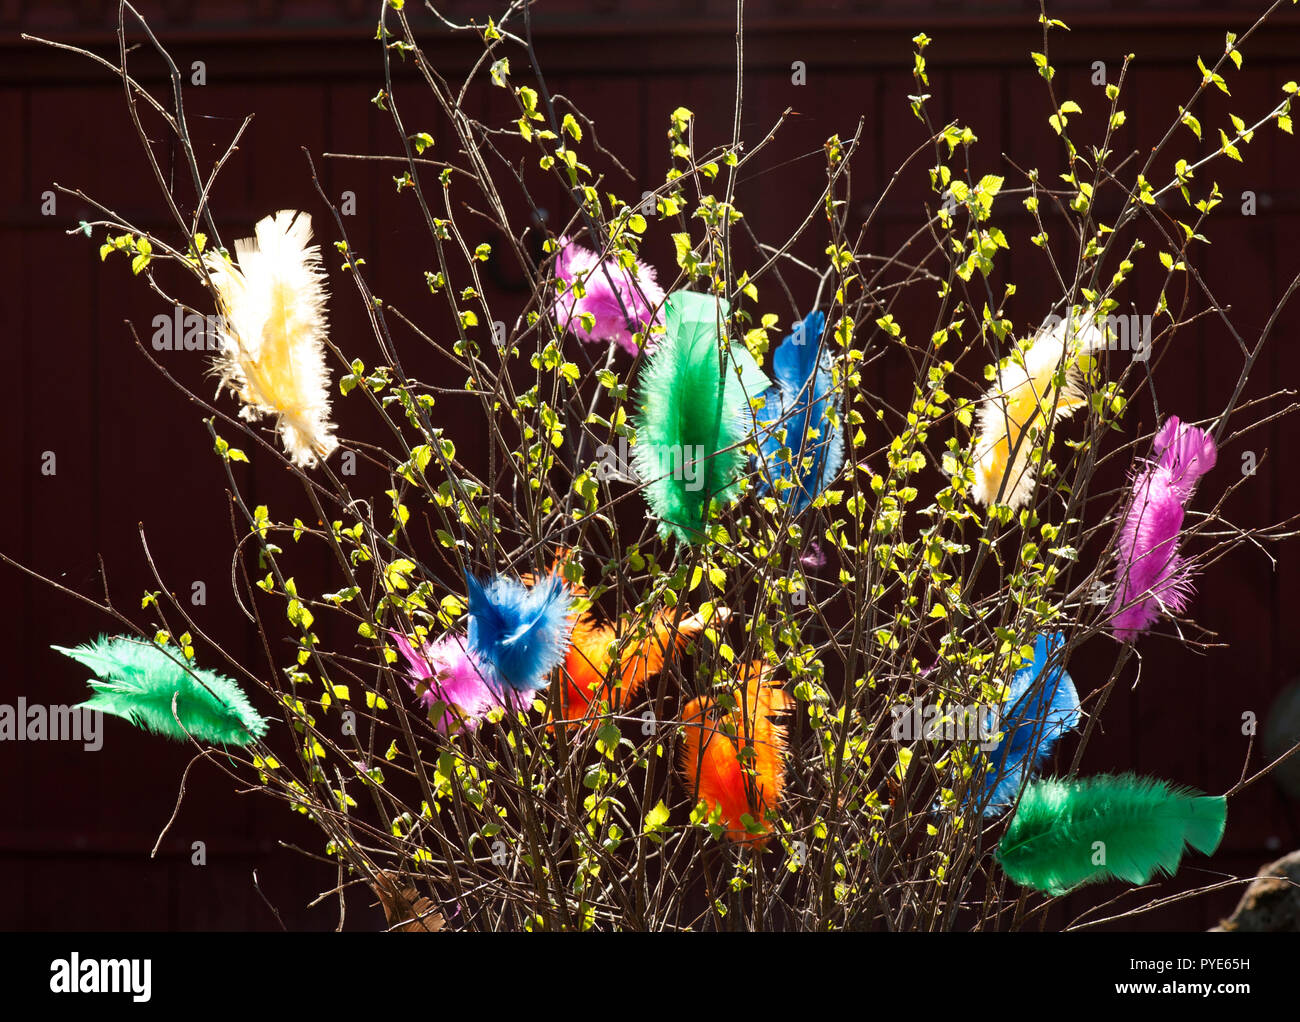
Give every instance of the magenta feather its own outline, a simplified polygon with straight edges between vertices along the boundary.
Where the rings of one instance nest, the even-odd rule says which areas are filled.
[[[1189,498],[1198,480],[1216,465],[1217,452],[1214,440],[1208,432],[1182,423],[1177,416],[1171,416],[1153,439],[1153,448],[1158,458],[1158,464],[1170,471],[1173,483]]]
[[[394,643],[407,661],[410,682],[424,707],[429,710],[435,727],[443,733],[475,729],[482,718],[505,699],[513,709],[526,709],[531,702],[531,693],[517,692],[499,683],[490,683],[490,668],[482,664],[468,647],[467,639],[462,635],[450,634],[417,650],[403,634],[391,632]]]
[[[1191,568],[1179,553],[1179,536],[1183,523],[1186,503],[1191,497],[1198,479],[1214,466],[1217,454],[1214,441],[1206,431],[1184,425],[1172,416],[1154,439],[1153,448],[1157,460],[1146,462],[1134,477],[1132,493],[1125,510],[1116,543],[1118,558],[1116,590],[1109,609],[1112,633],[1122,641],[1132,641],[1148,629],[1164,613],[1183,613],[1193,593]]]
[[[566,238],[559,240],[561,248],[556,260],[555,276],[567,285],[554,304],[552,314],[560,332],[567,330],[589,343],[615,342],[635,357],[638,350],[633,333],[646,334],[652,325],[663,323],[661,307],[664,296],[653,269],[637,261],[631,271],[625,269],[614,259],[601,260],[598,254]],[[583,313],[590,314],[594,321],[589,331],[582,323]],[[574,292],[574,283],[579,282],[584,293],[580,298]]]

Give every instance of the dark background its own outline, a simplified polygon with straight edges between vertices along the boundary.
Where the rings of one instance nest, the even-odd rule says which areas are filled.
[[[195,408],[134,349],[125,319],[144,331],[162,305],[118,258],[100,266],[96,242],[67,233],[91,208],[61,195],[56,216],[41,216],[41,193],[56,183],[84,190],[149,229],[173,230],[127,117],[120,84],[85,60],[20,40],[23,31],[114,54],[115,2],[0,4],[0,327],[6,340],[0,544],[7,554],[72,588],[96,594],[101,554],[115,603],[130,615],[151,583],[139,538],[143,526],[153,558],[174,592],[205,580],[204,627],[245,664],[261,663],[253,634],[229,594],[231,527],[223,474]],[[102,753],[54,743],[0,744],[0,928],[273,928],[277,923],[250,883],[252,870],[290,928],[333,927],[336,903],[306,904],[335,882],[333,871],[276,844],[268,834],[319,852],[319,837],[276,803],[238,794],[215,769],[196,769],[177,821],[154,860],[148,852],[172,811],[187,752],[107,719]],[[1014,175],[1001,154],[1052,179],[1062,168],[1059,144],[1045,125],[1050,105],[1027,55],[1042,48],[1036,3],[768,2],[747,5],[744,136],[754,144],[788,105],[796,112],[769,157],[743,186],[738,200],[760,237],[784,238],[824,186],[822,141],[865,117],[864,146],[853,171],[859,220],[895,167],[925,136],[909,110],[912,35],[928,32],[933,115],[975,128],[974,172]],[[367,101],[383,85],[373,3],[162,3],[140,6],[181,67],[204,60],[208,84],[185,95],[201,159],[214,160],[247,112],[257,116],[212,199],[228,244],[275,208],[309,209],[327,243],[334,236],[299,147],[311,150],[327,194],[355,191],[359,209],[346,228],[385,296],[418,316],[442,314],[422,287],[431,252],[411,199],[395,194],[390,167],[324,158],[323,153],[398,153],[391,120]],[[1260,717],[1292,677],[1300,640],[1296,544],[1265,554],[1247,547],[1205,571],[1192,613],[1230,647],[1197,654],[1164,637],[1145,641],[1141,686],[1116,691],[1085,759],[1085,770],[1132,769],[1221,793],[1240,777],[1247,744],[1239,725],[1246,710]],[[732,4],[633,0],[541,0],[535,16],[539,55],[552,89],[572,96],[637,180],[617,184],[626,197],[662,182],[668,112],[682,104],[696,111],[700,149],[730,138],[735,43]],[[1195,56],[1214,62],[1227,29],[1243,32],[1263,7],[1260,3],[1054,3],[1073,31],[1052,36],[1058,89],[1096,117],[1104,99],[1089,79],[1094,59],[1116,74],[1124,53],[1135,53],[1117,150],[1155,143],[1196,84]],[[1208,172],[1226,194],[1200,267],[1251,343],[1300,264],[1295,140],[1268,126],[1245,151],[1246,166],[1218,163]],[[112,626],[83,606],[7,568],[0,570],[0,702],[73,703],[84,695],[84,671],[51,651]],[[1300,844],[1298,806],[1265,780],[1232,801],[1224,844],[1215,859],[1192,858],[1168,889],[1246,874]],[[1226,510],[1236,524],[1259,527],[1300,510],[1300,487],[1289,456],[1296,426],[1287,419],[1229,444],[1202,492],[1206,502],[1239,478],[1243,451],[1255,451],[1260,468]],[[1216,322],[1184,330],[1160,370],[1161,411],[1196,420],[1220,409],[1241,366],[1235,343]],[[1300,77],[1300,21],[1287,12],[1246,49],[1245,67],[1200,115],[1208,141],[1229,110],[1250,120],[1278,101],[1282,82]],[[1039,321],[1047,306],[1025,297],[1050,285],[1017,199],[997,207],[1018,230],[1002,272],[1018,282],[1017,327]],[[880,218],[872,250],[894,251],[930,201],[923,160],[898,183]],[[1300,370],[1294,306],[1280,320],[1251,393],[1293,386]],[[328,247],[335,342],[373,363],[356,296]],[[1134,927],[1203,929],[1231,910],[1239,891],[1227,890],[1128,921]],[[297,488],[263,457],[241,468],[250,499],[287,507]],[[410,15],[440,67],[453,74],[477,51],[447,40],[412,2]],[[442,133],[416,82],[402,71],[407,128]],[[1083,694],[1092,662],[1101,674],[1118,647],[1099,639],[1070,667]],[[205,356],[161,353],[169,373],[201,390]],[[505,94],[483,86],[469,97],[475,113],[505,123]],[[359,896],[349,903],[349,926],[376,928],[381,916]],[[141,79],[159,85],[159,61],[142,52],[131,61]],[[650,234],[650,262],[672,266],[668,239]],[[495,12],[493,4],[447,3],[456,19]],[[508,303],[515,284],[503,269],[490,297]],[[1257,192],[1258,215],[1239,215],[1243,189]],[[57,453],[57,475],[40,475],[42,451]],[[207,865],[190,865],[191,842],[206,842]],[[807,63],[807,85],[790,84],[793,60]],[[826,241],[814,235],[802,248],[814,260]],[[1130,425],[1151,430],[1148,401]],[[339,403],[343,437],[350,435],[346,403]],[[569,213],[558,193],[541,199]]]

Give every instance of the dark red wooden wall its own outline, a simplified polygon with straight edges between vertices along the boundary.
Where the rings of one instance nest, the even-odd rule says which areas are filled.
[[[6,553],[76,590],[95,591],[101,554],[115,602],[133,614],[149,579],[139,533],[175,592],[206,581],[205,628],[235,654],[257,663],[255,640],[229,594],[231,532],[223,478],[195,409],[134,350],[125,320],[144,330],[161,305],[120,263],[100,264],[93,243],[69,233],[90,206],[61,195],[56,216],[41,216],[41,194],[55,182],[86,191],[142,225],[165,230],[162,204],[125,113],[120,85],[85,61],[20,40],[20,30],[111,51],[116,3],[0,3],[0,311],[7,396],[0,404],[0,544]],[[0,744],[0,928],[264,928],[276,923],[250,883],[253,870],[290,927],[334,926],[333,902],[308,910],[306,902],[334,883],[333,872],[274,844],[281,837],[316,852],[320,840],[277,805],[238,794],[212,769],[195,770],[182,811],[155,860],[148,852],[172,810],[186,752],[109,722],[101,753],[55,744]],[[1049,177],[1061,169],[1045,96],[1027,58],[1042,43],[1033,3],[770,2],[747,5],[744,133],[755,142],[787,105],[796,110],[777,147],[744,186],[739,201],[760,237],[784,237],[824,184],[821,144],[832,131],[847,137],[865,115],[864,152],[855,168],[855,198],[866,207],[922,133],[909,111],[911,35],[928,32],[934,114],[973,125],[979,173],[1008,173],[1002,154]],[[300,146],[311,150],[328,193],[357,192],[359,212],[347,229],[389,298],[433,315],[420,279],[429,250],[410,203],[394,193],[388,169],[322,158],[325,152],[396,152],[390,121],[367,101],[383,83],[371,3],[157,3],[140,5],[183,67],[203,59],[209,82],[186,99],[202,158],[213,159],[247,112],[257,117],[213,199],[230,240],[274,208],[304,207],[327,227]],[[1265,554],[1243,550],[1206,571],[1194,614],[1226,644],[1201,655],[1162,640],[1146,643],[1141,686],[1115,695],[1087,756],[1088,769],[1136,769],[1219,792],[1236,782],[1245,753],[1241,713],[1263,714],[1300,659],[1300,548],[1293,544]],[[625,195],[662,181],[667,113],[680,104],[696,110],[701,146],[730,137],[734,42],[730,2],[542,0],[537,8],[538,50],[550,82],[595,118],[600,136],[638,178]],[[1053,40],[1064,93],[1101,105],[1088,66],[1136,53],[1120,146],[1149,145],[1195,85],[1194,56],[1221,53],[1224,29],[1244,30],[1261,3],[1075,3],[1052,5],[1074,30]],[[1203,271],[1250,341],[1300,266],[1295,140],[1267,128],[1248,149],[1246,167],[1214,167],[1227,199]],[[74,643],[110,624],[70,599],[7,569],[0,570],[0,702],[73,703],[83,692],[82,672],[47,647]],[[1193,863],[1180,878],[1204,883],[1221,874],[1249,874],[1277,853],[1300,846],[1300,808],[1265,781],[1232,802],[1224,848],[1212,862]],[[1234,523],[1255,528],[1300,511],[1300,484],[1290,466],[1298,430],[1288,419],[1230,445],[1206,492],[1217,495],[1238,474],[1243,450],[1256,451],[1261,468],[1228,509]],[[1220,408],[1241,361],[1224,330],[1209,323],[1184,333],[1161,371],[1161,410],[1199,418]],[[1300,23],[1292,17],[1248,47],[1245,68],[1215,109],[1247,116],[1277,99],[1283,82],[1300,77]],[[899,184],[873,241],[888,252],[914,227],[928,192],[922,164]],[[1300,382],[1296,309],[1284,314],[1253,393]],[[348,281],[333,273],[335,341],[371,362],[366,330]],[[1225,892],[1134,921],[1133,925],[1203,928],[1231,909],[1237,894]],[[1035,249],[1016,247],[1004,271],[1020,283],[1019,326],[1043,312],[1022,296],[1048,283]],[[255,458],[246,475],[254,500],[293,499],[286,480]],[[462,67],[468,51],[438,38],[426,15],[411,11],[446,68]],[[210,386],[195,356],[162,354],[167,370],[193,386]],[[1074,678],[1087,692],[1089,660],[1099,668],[1115,647],[1100,642],[1080,659]],[[504,120],[501,96],[484,89],[471,102]],[[349,925],[376,926],[377,912],[354,899]],[[447,4],[456,18],[490,14],[495,5]],[[1236,213],[1242,189],[1260,196],[1256,217]],[[650,240],[651,259],[671,266],[667,239]],[[158,62],[140,54],[141,77],[159,84]],[[791,85],[790,63],[807,62],[807,86]],[[190,844],[206,842],[207,866],[190,865]],[[57,475],[40,475],[42,451],[57,453]]]

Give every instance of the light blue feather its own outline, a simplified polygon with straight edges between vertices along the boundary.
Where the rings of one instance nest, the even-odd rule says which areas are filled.
[[[572,595],[560,576],[553,573],[531,587],[497,574],[485,583],[466,573],[469,608],[468,640],[470,648],[504,685],[516,691],[534,691],[545,687],[553,670],[562,662],[569,643],[570,624],[568,618]]]
[[[759,493],[772,492],[766,478],[790,480],[792,487],[774,487],[796,514],[804,510],[838,473],[844,460],[842,431],[831,422],[830,411],[840,409],[839,396],[834,393],[829,352],[821,350],[826,317],[822,311],[813,311],[780,344],[773,354],[774,385],[765,393],[766,405],[757,413],[760,441],[760,451],[766,474],[760,472]],[[791,457],[788,463],[777,455],[783,446],[790,449]]]
[[[1000,741],[987,757],[988,770],[979,798],[990,797],[983,814],[987,817],[998,814],[1014,803],[1022,787],[1050,756],[1056,740],[1077,726],[1081,716],[1078,695],[1072,680],[1058,659],[1048,668],[1050,655],[1064,644],[1063,634],[1039,635],[1035,641],[1033,660],[1014,675],[1007,700],[1003,703],[999,720],[989,719],[990,729],[1003,733]]]

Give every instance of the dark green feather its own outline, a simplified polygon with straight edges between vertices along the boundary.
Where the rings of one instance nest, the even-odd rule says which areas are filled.
[[[96,675],[87,681],[94,695],[79,707],[118,716],[147,731],[178,741],[187,741],[189,736],[216,744],[247,746],[265,734],[268,722],[254,710],[242,689],[230,678],[196,666],[175,647],[163,647],[149,641],[125,636],[103,637],[75,648],[51,647],[89,668]]]

